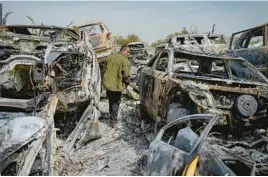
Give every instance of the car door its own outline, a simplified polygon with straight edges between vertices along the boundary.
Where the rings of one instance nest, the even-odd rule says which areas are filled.
[[[78,28],[81,28],[88,32],[89,38],[90,41],[94,50],[98,50],[109,47],[107,45],[106,39],[107,41],[106,35],[107,37],[108,30],[104,24],[100,24],[96,23],[98,24],[92,24],[80,27]]]
[[[266,27],[261,27],[256,29],[250,30],[241,35],[241,36],[234,47],[234,49],[230,52],[235,55],[243,58],[247,60],[259,69],[264,75],[268,76],[268,70],[267,41],[266,37],[267,35],[267,29],[264,28]]]
[[[144,82],[144,87],[141,89],[146,89],[146,93],[141,93],[144,95],[140,95],[146,100],[142,100],[147,111],[151,117],[158,120],[156,121],[161,121],[157,119],[160,114],[161,107],[163,106],[162,103],[164,93],[163,93],[165,85],[165,78],[167,77],[168,73],[168,65],[169,57],[170,55],[168,50],[163,50],[165,51],[160,52],[157,57],[152,67],[146,69],[146,79]]]
[[[150,116],[150,105],[148,100],[150,99],[150,94],[152,91],[152,79],[151,75],[152,71],[152,68],[155,62],[159,55],[155,55],[148,63],[147,66],[143,67],[140,72],[137,84],[139,86],[140,94],[140,98],[141,106]]]

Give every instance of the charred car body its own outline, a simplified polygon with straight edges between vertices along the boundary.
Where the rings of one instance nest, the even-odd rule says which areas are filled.
[[[249,122],[253,123],[256,120],[263,120],[267,123],[267,117],[266,113],[267,107],[268,92],[267,87],[268,82],[267,78],[260,73],[255,67],[245,60],[241,58],[233,58],[225,56],[217,56],[193,53],[173,48],[167,48],[162,51],[151,60],[146,67],[141,70],[138,82],[140,92],[141,112],[146,113],[157,122],[169,122],[182,116],[197,113],[215,113],[224,114],[223,119],[225,123],[233,125],[237,122]]]
[[[252,176],[258,175],[262,176],[268,174],[267,165],[268,160],[267,151],[267,147],[268,140],[262,135],[257,132],[236,130],[236,136],[231,137],[230,135],[234,134],[234,130],[217,127],[216,123],[220,116],[211,114],[195,114],[188,116],[182,117],[168,124],[161,129],[153,141],[151,142],[148,153],[144,154],[140,162],[140,168],[143,174],[147,176],[227,176],[239,176],[243,175]]]
[[[130,58],[140,60],[146,60],[152,56],[152,54],[147,43],[143,42],[131,42],[133,43],[129,43],[128,46],[130,49]]]
[[[0,106],[11,106],[23,109],[28,109],[30,111],[37,106],[44,98],[44,92],[61,93],[65,107],[78,103],[89,101],[91,97],[98,99],[100,87],[100,74],[96,56],[88,40],[81,40],[79,35],[72,30],[66,28],[51,26],[23,25],[1,26],[0,29],[1,63],[0,70],[0,77],[1,93],[2,97],[0,100]],[[35,107],[32,106],[35,101]],[[64,108],[59,107],[59,110]]]
[[[75,148],[82,146],[84,142],[91,138],[88,133],[92,130],[90,125],[97,122],[99,116],[98,105],[100,97],[100,90],[101,82],[99,66],[96,55],[89,41],[87,33],[81,31],[83,38],[73,30],[61,27],[37,25],[9,25],[0,27],[0,91],[1,95],[0,102],[0,125],[3,129],[0,130],[0,173],[10,175],[10,174],[19,175],[39,174],[44,175],[59,175],[65,163]],[[63,112],[77,115],[77,110],[82,104],[87,105],[87,109],[78,111],[83,113],[81,117],[71,116],[68,120],[64,119],[55,120],[55,122],[59,122],[64,124],[68,129],[68,138],[60,148],[56,136],[56,131],[54,121],[54,116],[56,111],[59,113]],[[56,158],[56,151],[63,153],[61,158]],[[93,139],[99,136],[98,132],[93,135]],[[19,137],[18,133],[24,135]],[[72,131],[69,136],[70,129]],[[45,148],[45,156],[43,151]],[[64,156],[66,160],[62,160]]]
[[[220,44],[216,43],[220,40],[221,40],[226,42],[223,35],[221,34],[213,34],[207,33],[209,34],[192,34],[175,36],[170,39],[168,43],[168,47],[175,47],[175,48],[179,46],[185,49],[186,50],[196,52],[203,52],[213,54],[219,54],[224,53],[227,49],[227,44]]]
[[[87,32],[87,34],[89,37],[89,42],[91,43],[94,50],[96,54],[98,59],[100,59],[108,56],[113,52],[109,45],[107,41],[107,35],[109,32],[109,30],[106,25],[102,22],[92,22],[84,25],[78,26],[79,29],[85,32]],[[81,35],[82,37],[83,39],[83,35]]]
[[[52,145],[49,138],[53,133],[52,122],[57,104],[58,99],[52,96],[48,98],[48,103],[42,111],[37,113],[32,114],[28,112],[16,112],[13,107],[13,112],[0,112],[0,127],[1,125],[0,134],[0,174],[9,176],[32,175],[49,175],[52,169],[47,168],[50,164],[50,160],[46,159],[54,152],[51,152],[51,146],[46,146],[48,144]]]
[[[232,34],[232,35],[229,47],[228,55],[234,56],[238,56],[242,57],[247,60],[255,66],[267,77],[268,75],[268,68],[267,70],[268,62],[268,25],[266,22],[266,24],[249,29],[237,32]]]

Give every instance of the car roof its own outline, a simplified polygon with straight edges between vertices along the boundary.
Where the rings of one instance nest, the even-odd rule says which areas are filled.
[[[224,35],[222,34],[216,34],[204,33],[201,33],[197,34],[191,34],[179,35],[171,37],[172,38],[189,37],[187,36],[194,37],[201,37],[205,36],[212,37],[220,37]]]
[[[256,26],[252,28],[250,28],[243,30],[242,30],[231,34],[234,35],[240,33],[241,33],[252,30],[266,26],[268,26],[268,22],[266,23],[265,23],[262,25]]]
[[[51,25],[21,25],[17,24],[19,25],[4,25],[0,26],[0,31],[1,29],[10,28],[35,28],[48,29],[61,30],[65,30],[74,31],[70,28],[57,26]]]
[[[51,25],[4,25],[0,26],[0,32],[3,31],[3,32],[6,31],[13,33],[17,35],[24,35],[37,36],[36,34],[32,34],[29,30],[28,28],[37,29],[51,30],[60,31],[68,31],[74,38],[79,39],[80,39],[79,35],[74,29],[66,27],[55,26]]]
[[[190,56],[194,57],[193,58],[193,59],[198,57],[198,59],[209,59],[207,58],[214,59],[231,60],[237,60],[244,61],[246,60],[240,57],[232,57],[225,55],[216,55],[204,53],[200,53],[184,50],[180,48],[168,48],[163,50],[168,50],[172,52],[176,52]]]

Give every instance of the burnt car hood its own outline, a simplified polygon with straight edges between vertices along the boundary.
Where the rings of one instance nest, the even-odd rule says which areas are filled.
[[[39,132],[41,131],[45,131],[47,129],[47,125],[46,121],[42,117],[26,115],[23,113],[5,113],[1,112],[0,115],[0,128],[1,126],[0,133],[0,161],[4,160],[10,155],[19,149],[23,146],[39,136]]]

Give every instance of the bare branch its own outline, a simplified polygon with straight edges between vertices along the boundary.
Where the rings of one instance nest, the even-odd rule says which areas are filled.
[[[214,23],[212,28],[212,32],[210,33],[214,34],[215,27],[215,23]]]
[[[14,12],[7,12],[4,16],[3,21],[2,19],[2,24],[5,25],[6,25],[7,19],[9,15],[13,13]]]
[[[68,27],[72,25],[73,23],[73,21],[72,21],[65,27]]]
[[[26,15],[27,18],[31,21],[34,26],[35,24],[35,23],[33,19],[34,18],[29,17],[31,16]]]

